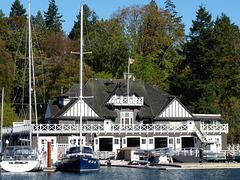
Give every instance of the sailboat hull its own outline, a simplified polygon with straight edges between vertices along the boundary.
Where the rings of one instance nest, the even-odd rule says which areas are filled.
[[[62,171],[80,172],[94,171],[98,171],[100,169],[99,160],[97,158],[89,157],[81,157],[77,156],[79,157],[70,157],[72,158],[65,159],[61,161],[56,164],[57,168],[57,170]]]
[[[13,161],[9,160],[11,161],[3,161],[1,162],[1,166],[4,171],[11,172],[25,172],[40,171],[42,169],[41,166],[41,165],[40,161],[36,160],[11,160]]]

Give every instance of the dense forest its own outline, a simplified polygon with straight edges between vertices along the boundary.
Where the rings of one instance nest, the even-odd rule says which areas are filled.
[[[131,71],[136,79],[141,79],[150,84],[158,86],[171,94],[176,95],[191,112],[198,113],[221,113],[224,119],[229,125],[228,143],[240,143],[240,34],[239,27],[234,24],[227,15],[223,13],[214,20],[205,6],[200,5],[196,12],[196,16],[192,23],[189,34],[185,34],[185,27],[182,21],[182,16],[177,13],[174,3],[170,0],[166,0],[165,7],[158,7],[155,0],[146,5],[135,5],[115,11],[108,20],[99,19],[96,13],[84,4],[84,51],[93,53],[84,56],[84,82],[89,78],[123,78],[123,74],[126,70],[129,56],[138,62],[131,65]],[[38,115],[40,119],[46,110],[46,101],[60,95],[61,91],[65,91],[74,84],[79,83],[79,56],[70,52],[79,51],[80,27],[80,11],[69,35],[62,30],[62,16],[58,11],[58,7],[55,0],[50,0],[48,10],[44,12],[38,11],[37,15],[32,17],[32,39],[34,55],[34,64],[36,84]],[[0,88],[4,88],[5,92],[4,115],[4,126],[9,126],[13,121],[27,119],[28,88],[28,27],[26,10],[19,0],[15,0],[11,7],[9,17],[0,9]]]

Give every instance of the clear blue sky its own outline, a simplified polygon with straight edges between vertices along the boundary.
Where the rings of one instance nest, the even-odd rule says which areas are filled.
[[[63,15],[63,20],[66,20],[63,24],[63,29],[66,33],[70,32],[72,28],[74,23],[77,19],[76,17],[79,13],[80,3],[87,4],[91,10],[95,11],[99,17],[99,19],[109,19],[110,15],[114,12],[120,8],[128,7],[128,6],[136,4],[140,4],[142,5],[149,4],[151,0],[87,0],[83,1],[77,0],[55,0],[57,5],[59,9],[59,13]],[[183,22],[186,26],[186,31],[188,34],[189,29],[192,25],[192,20],[196,20],[196,12],[201,4],[206,5],[206,9],[212,14],[214,21],[216,17],[221,15],[221,13],[225,13],[230,18],[232,23],[234,23],[239,26],[240,24],[240,0],[171,0],[176,5],[176,9],[179,15],[183,16]],[[39,9],[44,15],[43,11],[47,11],[49,4],[49,0],[31,0],[31,14],[35,16]],[[12,5],[15,0],[0,0],[0,9],[2,9],[5,16],[9,16],[10,9]],[[167,0],[155,0],[158,6],[164,8],[164,2]],[[20,0],[20,3],[24,5],[27,11],[28,2],[29,0]]]

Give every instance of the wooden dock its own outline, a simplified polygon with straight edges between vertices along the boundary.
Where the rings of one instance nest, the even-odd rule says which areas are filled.
[[[150,169],[167,170],[180,170],[187,169],[185,170],[196,169],[240,169],[240,163],[178,163],[160,164],[142,165],[130,165],[129,166],[128,161],[112,160],[111,159],[111,164],[110,166],[120,167],[137,168],[146,168]],[[104,166],[104,164],[101,164],[101,166]]]

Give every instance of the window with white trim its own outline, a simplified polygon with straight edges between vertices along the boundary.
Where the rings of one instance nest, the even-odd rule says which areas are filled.
[[[122,126],[128,125],[132,125],[133,123],[133,112],[121,112],[120,123]]]

